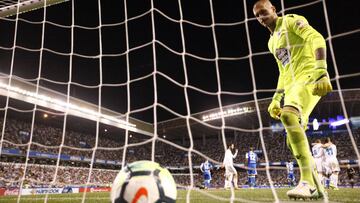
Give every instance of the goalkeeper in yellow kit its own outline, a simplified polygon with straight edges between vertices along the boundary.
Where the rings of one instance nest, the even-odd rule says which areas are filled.
[[[287,132],[287,143],[289,148],[296,159],[300,169],[301,178],[298,186],[286,193],[291,198],[301,198],[305,199],[320,198],[324,196],[324,190],[317,178],[314,162],[305,132],[309,116],[315,106],[321,97],[332,91],[332,88],[327,71],[326,56],[326,44],[324,39],[321,34],[308,24],[307,20],[302,16],[290,14],[281,17],[277,16],[275,8],[269,0],[258,0],[254,5],[253,10],[254,14],[259,22],[269,30],[271,34],[268,44],[269,49],[276,59],[280,72],[276,91],[268,108],[271,117],[281,120]],[[283,98],[285,100],[282,109],[280,103]]]

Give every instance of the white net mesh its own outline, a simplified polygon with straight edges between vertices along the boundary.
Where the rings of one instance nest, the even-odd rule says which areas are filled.
[[[268,32],[258,24],[252,13],[253,2],[245,1],[156,1],[128,1],[93,0],[89,1],[71,1],[21,14],[21,7],[14,7],[10,17],[0,19],[0,45],[2,129],[0,147],[2,171],[12,171],[11,175],[4,175],[0,180],[1,187],[18,195],[16,201],[20,202],[28,188],[43,188],[46,194],[44,201],[49,199],[50,188],[82,188],[83,194],[78,200],[84,203],[88,198],[88,188],[107,188],[122,165],[138,160],[152,160],[170,168],[180,189],[186,189],[186,195],[179,197],[183,202],[206,197],[222,200],[250,202],[249,197],[236,195],[233,190],[226,196],[211,192],[193,191],[203,182],[198,166],[206,159],[220,167],[227,146],[232,142],[239,150],[239,155],[234,161],[239,173],[239,185],[246,185],[247,178],[244,164],[245,154],[252,145],[260,155],[257,185],[271,188],[271,196],[267,201],[280,201],[275,187],[287,185],[285,162],[292,160],[282,128],[268,117],[267,108],[277,80],[277,68],[273,58],[267,50]],[[351,20],[359,16],[357,10],[348,5],[346,15],[337,11],[337,2],[304,0],[274,2],[279,14],[296,13],[304,15],[315,28],[327,39],[329,72],[336,90],[319,103],[311,117],[321,119],[324,135],[318,135],[310,128],[309,141],[329,134],[338,145],[340,163],[359,164],[358,138],[359,134],[359,111],[356,107],[359,103],[358,76],[356,58],[359,54],[356,45],[359,39],[360,26]],[[331,117],[342,116],[352,122],[330,132],[324,127]],[[223,188],[224,170],[214,170],[212,184],[213,188]],[[4,8],[25,1],[0,1],[0,7]],[[61,1],[44,1],[44,5]]]

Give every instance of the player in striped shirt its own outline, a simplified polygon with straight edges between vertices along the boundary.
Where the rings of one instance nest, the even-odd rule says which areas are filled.
[[[291,160],[290,162],[286,162],[287,174],[288,174],[287,178],[289,187],[295,186],[296,182],[294,171],[294,164]]]
[[[253,147],[250,147],[249,153],[248,151],[245,156],[246,160],[245,161],[247,165],[248,169],[248,182],[250,187],[253,188],[254,188],[256,184],[256,180],[257,170],[256,170],[258,158],[257,154],[253,151]]]
[[[213,169],[213,165],[207,160],[205,162],[200,165],[200,169],[203,174],[204,181],[204,185],[205,189],[210,188],[210,183],[212,179],[211,174],[211,170]]]

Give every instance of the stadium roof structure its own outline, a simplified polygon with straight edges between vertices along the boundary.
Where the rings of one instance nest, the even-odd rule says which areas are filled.
[[[11,85],[9,85],[9,76],[5,74],[0,74],[0,95],[8,96],[16,101],[31,103],[62,113],[66,112],[70,115],[83,118],[76,121],[80,123],[84,121],[84,126],[88,125],[85,120],[96,121],[98,118],[101,123],[123,129],[128,129],[133,132],[149,136],[153,136],[154,128],[155,125],[159,136],[166,135],[166,139],[172,140],[189,139],[189,130],[194,139],[211,136],[216,136],[220,134],[223,127],[226,134],[232,132],[253,133],[258,134],[260,125],[259,118],[260,115],[263,130],[271,130],[271,124],[277,122],[268,116],[267,108],[270,102],[270,98],[259,99],[257,105],[254,101],[250,101],[224,106],[222,108],[222,113],[220,108],[216,108],[193,114],[189,118],[188,124],[185,116],[159,122],[156,125],[133,118],[129,118],[129,125],[122,122],[126,119],[124,115],[106,108],[100,108],[100,115],[97,113],[98,109],[97,105],[73,97],[69,97],[70,108],[65,106],[67,95],[59,92],[39,86],[37,96],[33,95],[36,90],[36,84],[22,79],[15,76],[11,77]],[[341,104],[339,91],[335,91],[320,100],[320,102],[313,111],[311,117],[321,119],[335,118],[339,115],[344,115],[343,108]],[[345,89],[341,91],[348,117],[353,117],[360,116],[360,89]],[[82,108],[88,109],[85,112]],[[77,107],[83,107],[78,110]],[[222,123],[222,117],[225,123]],[[24,104],[16,104],[15,106],[20,105]],[[257,109],[261,112],[258,114]]]
[[[222,107],[223,112],[225,134],[228,132],[239,131],[245,133],[258,133],[259,129],[259,117],[260,114],[263,130],[271,130],[271,123],[277,122],[268,115],[267,108],[272,98],[258,99],[258,107],[260,111],[259,116],[256,109],[255,101],[246,102]],[[200,138],[204,135],[207,137],[216,136],[221,132],[222,121],[221,116],[217,117],[213,115],[221,114],[220,108],[217,108],[194,114],[189,120],[189,126],[193,139]],[[319,103],[315,108],[310,117],[322,120],[323,119],[335,118],[339,115],[344,115],[340,97],[339,91],[333,91],[332,93],[322,98]],[[166,135],[166,139],[189,139],[187,123],[185,118],[177,118],[158,123],[158,133]],[[348,117],[348,118],[360,116],[360,89],[346,89],[341,91]],[[215,119],[205,121],[212,114]],[[237,113],[236,109],[240,110],[241,113]],[[246,109],[242,112],[241,109]]]
[[[141,134],[152,135],[153,133],[153,127],[151,124],[129,117],[129,121],[126,121],[126,116],[122,114],[106,108],[98,108],[98,106],[89,102],[69,96],[69,97],[65,94],[41,86],[25,80],[16,76],[9,77],[7,74],[0,73],[0,95],[7,96],[16,100],[33,104],[55,111],[54,114],[64,113],[94,121],[98,121],[101,123],[123,129],[127,129],[133,132],[137,132]],[[15,111],[21,111],[23,110],[15,109]],[[16,105],[21,106],[21,103]]]

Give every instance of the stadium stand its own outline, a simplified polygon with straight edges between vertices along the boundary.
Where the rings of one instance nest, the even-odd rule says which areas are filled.
[[[6,123],[3,146],[3,152],[1,156],[0,173],[2,178],[0,182],[0,187],[16,187],[23,172],[26,153],[29,140],[30,123],[16,119],[8,119]],[[163,143],[158,141],[156,144],[156,158],[159,163],[170,168],[178,185],[185,185],[189,184],[188,167],[188,161],[187,152],[182,151],[174,147],[170,147]],[[275,185],[287,185],[286,172],[283,162],[289,160],[291,156],[287,149],[283,132],[274,133],[265,131],[265,142],[267,146],[269,158],[273,163],[279,162],[271,172]],[[121,166],[114,164],[116,161],[120,162],[122,157],[122,150],[117,149],[113,150],[104,150],[98,149],[96,153],[96,159],[105,160],[115,162],[96,163],[92,174],[91,185],[110,185]],[[51,182],[55,167],[56,162],[56,158],[48,157],[37,157],[35,156],[30,158],[30,164],[26,172],[26,182],[29,187],[45,187]],[[33,142],[30,149],[39,153],[57,155],[62,136],[62,129],[51,126],[41,125],[34,125]],[[84,184],[87,178],[89,164],[85,161],[65,159],[61,161],[55,186],[74,185],[80,186]],[[91,158],[92,148],[95,142],[94,135],[76,131],[67,131],[65,137],[65,141],[64,145],[75,148],[63,148],[62,154],[72,156]],[[228,142],[234,143],[239,150],[239,154],[234,162],[238,164],[240,176],[239,183],[246,184],[246,172],[240,163],[244,163],[244,154],[248,149],[249,143],[254,143],[255,148],[261,149],[259,138],[251,136],[247,133],[238,134],[235,140],[231,135],[227,135]],[[223,148],[210,146],[222,146],[221,139],[208,137],[205,142],[201,139],[194,139],[194,145],[199,152],[221,163],[223,156]],[[338,160],[347,160],[356,159],[346,132],[339,131],[341,133],[333,133],[331,137],[338,147]],[[129,163],[136,160],[148,159],[151,152],[151,144],[146,144],[129,148],[126,159]],[[195,153],[192,156],[192,162],[195,169],[195,183],[201,183],[202,179],[198,166],[205,158]],[[109,148],[115,148],[119,147],[124,143],[105,137],[99,138],[99,146]],[[213,171],[213,180],[212,185],[216,187],[222,187],[224,182],[223,172],[221,169]],[[257,184],[265,186],[268,185],[264,169],[260,165]],[[340,174],[340,185],[347,185],[346,178],[346,173],[343,169]],[[147,140],[143,137],[132,136],[130,142],[135,143]],[[359,140],[360,130],[356,128],[353,132],[356,140]],[[313,135],[308,137],[311,142],[318,138],[324,138],[320,135]],[[19,154],[6,153],[7,151],[19,150]],[[260,162],[264,162],[264,158],[260,155]],[[89,151],[77,150],[84,149]]]

